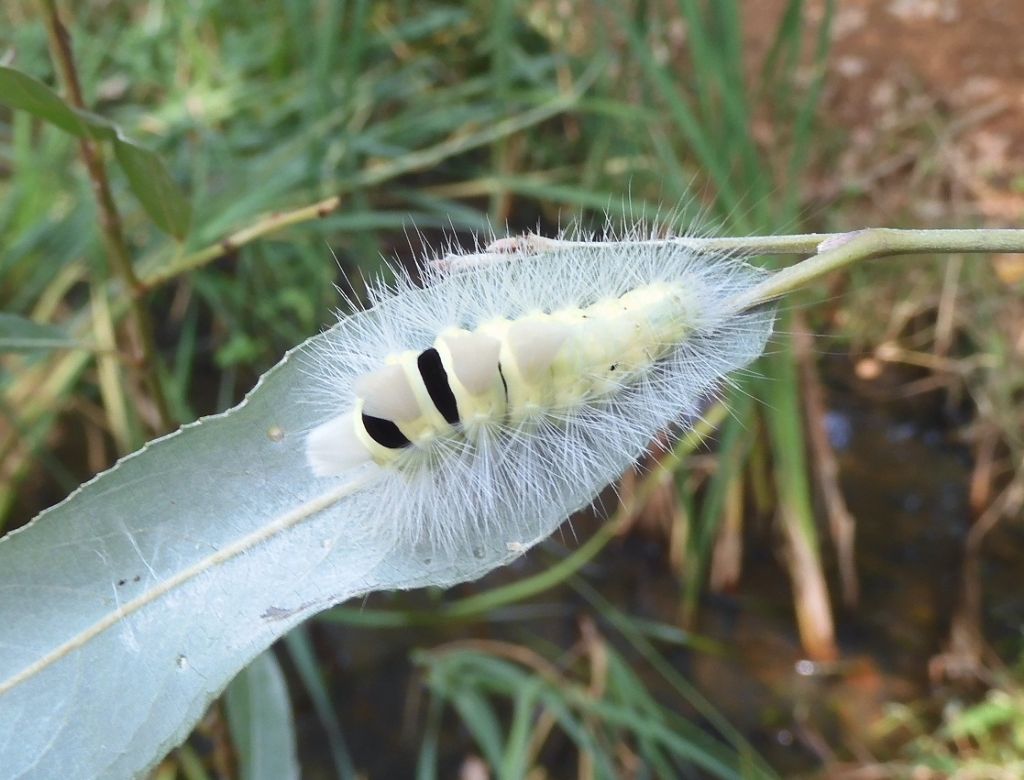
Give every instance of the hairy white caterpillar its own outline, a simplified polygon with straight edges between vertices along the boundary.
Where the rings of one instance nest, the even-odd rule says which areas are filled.
[[[699,253],[672,242],[619,249],[585,244],[532,256],[526,243],[505,242],[506,255],[459,269],[460,262],[426,265],[423,288],[401,273],[396,284],[371,291],[373,317],[347,316],[325,336],[309,372],[321,378],[325,421],[307,434],[306,451],[309,467],[322,478],[339,478],[367,469],[377,477],[358,497],[376,519],[379,532],[397,547],[410,546],[425,558],[438,555],[457,562],[464,555],[483,556],[479,540],[504,540],[506,549],[520,551],[549,534],[565,517],[592,501],[598,492],[643,454],[656,434],[669,425],[686,425],[729,373],[743,367],[760,355],[772,330],[774,310],[738,311],[734,301],[765,274],[730,255]]]

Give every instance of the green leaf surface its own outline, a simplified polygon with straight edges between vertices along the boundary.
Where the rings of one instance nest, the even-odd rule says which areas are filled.
[[[82,345],[56,326],[37,322],[15,314],[0,312],[0,352],[30,352],[66,348],[76,348]]]
[[[123,137],[114,139],[115,156],[127,178],[133,192],[149,216],[160,229],[180,240],[187,234],[191,218],[191,205],[174,181],[159,155]]]
[[[109,139],[115,136],[116,131],[112,123],[100,116],[69,106],[58,94],[36,79],[8,66],[0,66],[0,102],[12,108],[26,111],[76,137],[88,137],[96,139]]]
[[[23,110],[60,128],[66,132],[77,137],[84,137],[89,135],[86,125],[73,109],[64,102],[56,93],[43,83],[11,67],[0,66],[0,102],[12,108]]]
[[[226,692],[227,716],[239,761],[241,780],[286,780],[299,778],[295,726],[284,675],[272,651],[268,650],[260,655],[233,680]]]

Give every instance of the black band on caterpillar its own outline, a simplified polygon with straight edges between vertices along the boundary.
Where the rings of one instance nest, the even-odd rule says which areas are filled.
[[[459,412],[455,396],[449,383],[449,379],[437,349],[432,347],[420,353],[417,359],[417,366],[421,377],[429,395],[436,408],[450,425],[456,425],[460,419]]]
[[[411,443],[394,422],[365,414],[361,414],[361,420],[366,432],[372,440],[384,447],[391,449],[399,449],[410,445]]]

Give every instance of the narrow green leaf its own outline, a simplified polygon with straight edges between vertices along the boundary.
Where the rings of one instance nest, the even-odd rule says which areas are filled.
[[[7,66],[0,66],[0,103],[15,109],[23,110],[58,127],[71,135],[96,139],[109,139],[115,136],[115,128],[109,121],[97,115],[69,106],[59,95],[37,79]]]
[[[718,467],[711,478],[709,487],[702,503],[698,522],[694,533],[690,535],[683,599],[684,614],[691,617],[695,614],[708,570],[713,547],[725,509],[727,493],[734,480],[739,478],[742,467],[749,452],[750,439],[748,421],[752,412],[754,396],[747,390],[739,389],[732,392],[728,406],[733,415],[723,423]]]
[[[357,774],[338,719],[333,707],[329,690],[316,658],[306,627],[300,626],[286,635],[284,640],[291,659],[317,714],[319,720],[327,735],[327,741],[338,777],[344,780],[355,778]]]
[[[60,128],[66,132],[77,137],[87,136],[88,132],[82,119],[53,91],[43,83],[13,68],[0,65],[0,102],[13,108],[23,110]]]
[[[191,206],[171,177],[161,158],[155,153],[123,137],[114,138],[114,149],[116,157],[124,172],[134,193],[147,213],[160,229],[181,240],[187,232],[191,217]]]
[[[761,395],[771,413],[766,416],[768,432],[776,465],[775,474],[780,503],[791,510],[790,519],[797,524],[800,534],[806,537],[810,547],[817,549],[818,541],[810,486],[808,480],[809,469],[804,441],[803,424],[799,402],[800,388],[791,341],[777,344],[775,353],[765,363],[770,373],[759,381]],[[781,314],[781,326],[785,327],[788,322],[788,311]]]
[[[664,102],[668,116],[674,124],[674,128],[687,141],[694,155],[715,186],[721,199],[727,204],[735,204],[741,201],[731,180],[728,163],[723,157],[721,150],[717,149],[712,136],[699,120],[686,96],[680,89],[677,79],[666,70],[655,58],[640,26],[635,22],[616,4],[609,4],[616,15],[619,24],[624,32],[631,50],[649,83],[650,87]]]
[[[776,351],[764,362],[769,368],[768,376],[760,381],[762,396],[772,413],[765,418],[774,462],[775,481],[782,525],[790,555],[789,573],[793,583],[793,593],[801,641],[807,652],[814,658],[832,658],[836,653],[835,636],[827,582],[823,571],[818,533],[816,527],[800,404],[800,386],[792,338],[776,345]],[[787,311],[780,318],[783,329],[790,322]]]
[[[528,763],[530,756],[529,748],[533,737],[537,714],[537,700],[545,682],[540,676],[533,676],[515,692],[512,698],[513,710],[511,722],[507,728],[508,736],[501,763],[491,765],[503,767],[500,776],[505,777],[526,777],[530,768]]]
[[[108,119],[85,109],[73,108],[72,109],[78,119],[82,121],[86,128],[86,135],[95,140],[112,140],[119,136],[120,131],[116,125]]]
[[[572,582],[573,588],[612,625],[663,679],[669,688],[673,689],[689,703],[727,742],[741,757],[747,766],[753,765],[753,774],[748,773],[747,777],[765,778],[765,780],[778,780],[778,776],[769,767],[745,738],[683,675],[656,650],[654,646],[637,628],[632,619],[626,616],[581,578],[575,577]]]
[[[502,761],[504,728],[498,718],[497,714],[485,696],[468,686],[452,694],[450,701],[457,711],[464,725],[472,735],[483,756],[490,766],[499,766]]]
[[[228,720],[241,766],[241,780],[285,780],[299,777],[295,729],[287,688],[283,674],[273,652],[268,650],[259,656],[233,680],[225,692]]]
[[[66,334],[63,330],[53,325],[39,323],[15,314],[0,312],[0,352],[27,352],[80,347],[80,343]]]
[[[824,16],[818,27],[816,50],[814,56],[813,81],[809,86],[794,121],[792,149],[784,185],[787,196],[785,207],[785,214],[796,213],[799,208],[799,196],[795,185],[805,166],[807,157],[812,145],[811,136],[814,131],[827,73],[827,62],[832,43],[833,18],[835,10],[835,0],[826,0],[824,12]]]
[[[431,698],[424,727],[424,736],[421,743],[417,761],[416,780],[435,780],[438,776],[438,759],[441,724],[444,706],[444,700],[440,695],[436,695]]]

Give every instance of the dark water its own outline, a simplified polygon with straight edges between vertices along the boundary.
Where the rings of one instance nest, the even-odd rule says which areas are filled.
[[[929,661],[944,649],[961,586],[963,541],[970,525],[968,490],[971,454],[955,437],[965,419],[939,392],[905,399],[892,393],[904,378],[890,377],[868,387],[859,384],[846,360],[832,359],[825,364],[829,436],[840,463],[843,494],[858,523],[856,555],[862,597],[856,609],[840,605],[836,559],[824,528],[825,554],[842,658],[826,669],[804,661],[796,633],[791,592],[776,533],[769,523],[755,525],[746,536],[743,579],[734,594],[705,596],[697,631],[719,642],[724,652],[711,654],[664,646],[659,648],[783,774],[816,769],[832,758],[853,760],[882,750],[871,730],[888,701],[940,701],[943,690],[928,678]],[[412,777],[423,724],[426,694],[408,655],[417,648],[428,648],[465,636],[568,648],[579,638],[579,616],[592,614],[603,634],[628,656],[629,649],[578,594],[561,586],[528,603],[467,627],[452,626],[391,630],[315,624],[313,635],[331,681],[333,698],[357,767],[374,777]],[[626,614],[671,624],[677,623],[681,585],[668,563],[664,541],[639,534],[616,541],[584,572],[588,582]],[[1024,558],[1024,535],[1005,523],[988,540],[982,571],[985,639],[1011,659],[1019,647],[1024,616],[1020,563]],[[452,599],[526,577],[577,545],[567,528],[563,534],[513,566],[447,593],[375,594],[366,607],[428,609],[439,598]],[[330,776],[329,759],[315,717],[298,692],[303,763],[310,777]],[[463,757],[477,750],[451,713],[445,718],[443,776],[454,776]],[[585,518],[573,521],[580,539],[587,538],[599,521]],[[655,692],[665,683],[639,663],[637,669]],[[555,776],[576,776],[572,760],[552,768]]]

